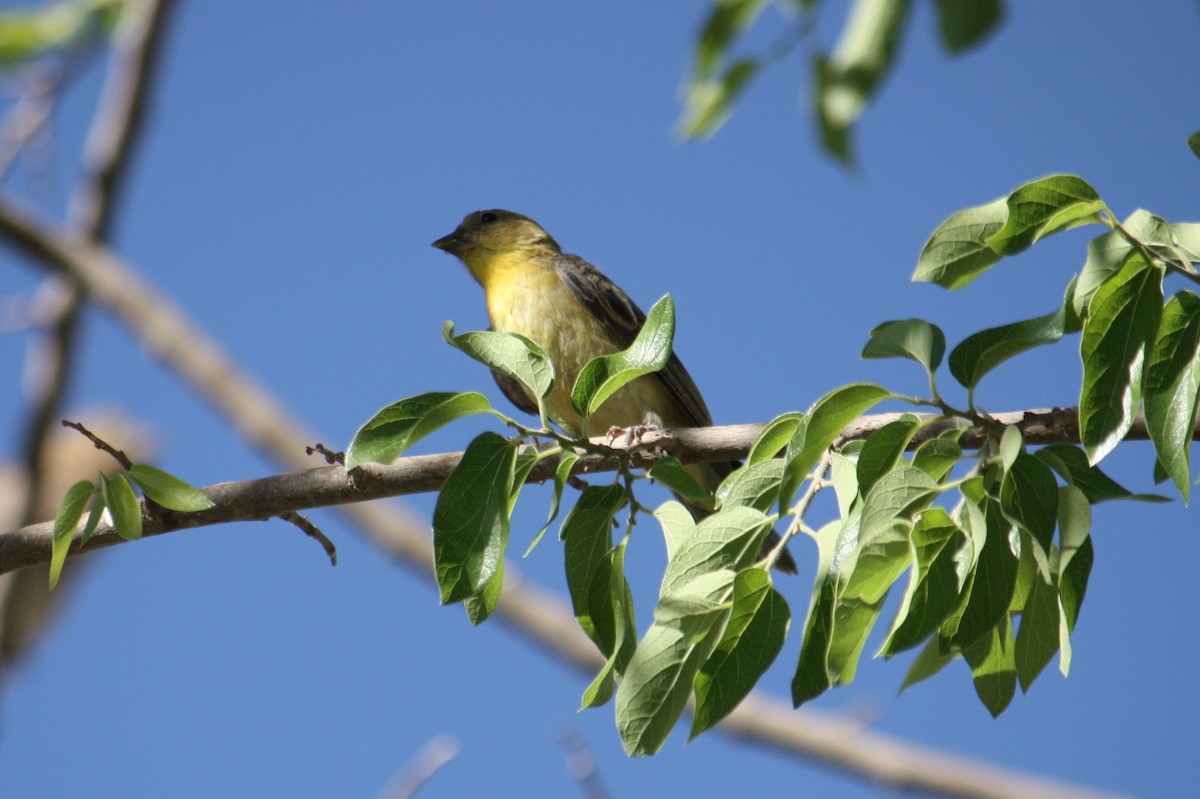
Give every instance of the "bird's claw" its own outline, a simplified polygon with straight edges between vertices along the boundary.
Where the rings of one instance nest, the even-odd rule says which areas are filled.
[[[626,449],[632,448],[635,443],[640,445],[646,433],[657,429],[652,425],[636,425],[625,428],[614,426],[610,428],[607,434],[607,442],[610,447],[618,438],[624,437],[624,443]]]

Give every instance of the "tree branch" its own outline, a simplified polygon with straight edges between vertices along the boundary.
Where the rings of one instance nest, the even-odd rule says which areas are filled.
[[[142,537],[238,521],[262,520],[298,511],[438,490],[460,461],[462,452],[404,457],[388,465],[366,464],[349,473],[341,466],[319,467],[252,480],[220,483],[202,489],[215,505],[208,510],[185,513],[155,507],[146,510]],[[611,471],[618,467],[622,452],[634,468],[647,468],[668,455],[688,464],[744,458],[763,429],[763,423],[730,426],[650,431],[632,445],[598,436],[591,443],[610,448],[612,455],[589,453],[580,457],[571,473],[575,475]],[[1020,411],[992,415],[1000,423],[1021,427],[1030,443],[1078,442],[1075,408]],[[0,573],[50,560],[53,522],[43,522],[0,534]],[[863,438],[897,418],[900,414],[877,414],[862,417],[845,430],[841,440]],[[72,545],[72,556],[124,542],[110,523],[101,523],[85,545]],[[530,473],[526,482],[540,483],[553,479],[559,458],[547,456]],[[966,429],[959,440],[966,449],[979,446],[985,436],[981,430]],[[935,423],[922,429],[909,445],[910,450],[945,428]],[[1144,440],[1149,438],[1144,419],[1139,417],[1125,439]]]

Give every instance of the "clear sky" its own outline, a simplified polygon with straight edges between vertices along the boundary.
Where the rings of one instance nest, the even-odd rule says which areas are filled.
[[[886,319],[920,316],[942,324],[952,342],[979,328],[1047,313],[1083,257],[1088,232],[1067,233],[954,294],[908,281],[924,239],[947,215],[1053,171],[1083,175],[1121,215],[1143,206],[1172,221],[1200,221],[1199,164],[1184,142],[1199,125],[1197,6],[1190,2],[1012,3],[1006,26],[982,48],[953,60],[936,47],[932,3],[920,3],[897,69],[856,133],[860,167],[849,173],[818,154],[808,110],[808,53],[804,45],[754,84],[728,125],[708,142],[681,145],[673,136],[681,84],[703,5],[622,1],[605,3],[185,2],[173,21],[148,131],[115,227],[117,249],[336,446],[381,405],[428,390],[483,390],[502,402],[485,370],[441,342],[444,319],[464,330],[486,326],[481,292],[457,262],[428,246],[472,210],[501,206],[536,218],[568,249],[599,265],[645,307],[670,290],[678,308],[677,346],[719,423],[764,421],[852,380],[873,379],[901,391],[921,391],[919,368],[857,359],[869,329]],[[777,795],[871,797],[875,786],[709,734],[685,747],[678,733],[658,757],[632,761],[622,753],[609,708],[575,714],[586,680],[492,622],[473,630],[460,608],[439,608],[432,585],[375,551],[331,510],[311,516],[338,545],[342,562],[332,570],[318,548],[282,522],[228,525],[130,544],[91,558],[65,615],[0,695],[0,793],[7,797],[372,797],[434,735],[454,736],[462,753],[423,789],[427,797],[575,795],[556,736],[572,727],[587,741],[612,796],[722,796],[750,785]],[[1073,674],[1064,681],[1053,666],[996,721],[978,702],[962,664],[897,697],[909,658],[862,663],[856,684],[829,692],[812,705],[859,716],[882,732],[1011,767],[1143,796],[1183,796],[1200,784],[1196,514],[1179,504],[1100,506],[1094,520],[1096,563],[1075,638]],[[91,313],[72,408],[120,406],[155,429],[163,466],[198,484],[263,476],[276,471],[105,314]],[[1076,341],[997,370],[980,388],[981,405],[997,410],[1072,404],[1078,388]],[[72,178],[99,71],[73,88],[60,118],[50,172],[19,171],[11,187],[56,212]],[[24,337],[0,337],[0,453],[16,448]],[[656,530],[643,524],[628,557],[646,618],[662,553]],[[519,567],[541,585],[562,592],[561,549],[549,539]],[[1114,476],[1148,491],[1152,453],[1135,443],[1110,463]],[[41,272],[0,248],[0,296],[34,288]],[[808,603],[814,552],[797,541],[802,576],[779,582],[799,619]],[[529,490],[513,535],[517,555],[541,523],[548,491]],[[785,697],[798,645],[796,629],[762,688]],[[423,453],[461,449],[481,427],[468,421],[421,444]],[[781,28],[772,10],[754,40],[768,43]],[[428,518],[432,495],[407,501]]]

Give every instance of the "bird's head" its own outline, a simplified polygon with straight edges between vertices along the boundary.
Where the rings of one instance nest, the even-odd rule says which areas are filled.
[[[469,264],[477,258],[487,259],[500,255],[548,250],[555,253],[561,252],[559,245],[540,225],[523,215],[508,211],[496,209],[475,212],[466,216],[460,225],[450,234],[435,241],[432,246],[458,257]]]

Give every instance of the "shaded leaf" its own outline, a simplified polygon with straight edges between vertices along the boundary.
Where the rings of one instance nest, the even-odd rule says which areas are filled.
[[[979,331],[967,337],[952,350],[949,359],[950,372],[960,384],[972,390],[987,373],[1003,362],[1034,347],[1054,343],[1060,340],[1064,332],[1065,305],[1045,316]]]
[[[1000,492],[1000,503],[1006,516],[1034,536],[1045,552],[1050,549],[1057,520],[1058,485],[1050,468],[1041,461],[1021,451],[1017,456],[1012,466],[1005,471]]]
[[[612,654],[616,643],[619,607],[612,591],[611,556],[613,548],[612,535],[614,515],[628,502],[625,488],[617,483],[604,486],[590,486],[585,489],[562,524],[561,536],[565,543],[565,563],[567,582],[576,620],[605,656]]]
[[[997,28],[1003,22],[1004,12],[1003,0],[936,0],[939,18],[939,29],[944,46],[950,53],[958,53],[978,44]]]
[[[1145,413],[1147,426],[1158,456],[1158,462],[1173,481],[1186,502],[1189,498],[1191,483],[1189,457],[1194,431],[1198,392],[1200,388],[1200,298],[1188,291],[1182,291],[1171,298],[1164,308],[1157,336],[1146,365],[1145,378]]]
[[[752,568],[739,572],[734,582],[731,617],[714,652],[704,664],[695,681],[696,707],[689,739],[694,737],[719,722],[741,702],[776,658],[782,648],[790,623],[790,612],[785,599],[772,585],[765,569]]]
[[[678,458],[668,457],[657,462],[647,471],[647,475],[676,494],[690,499],[711,502],[713,498],[712,492],[705,490],[691,473],[684,466]]]
[[[1006,615],[986,634],[973,644],[965,648],[962,653],[972,670],[974,684],[977,695],[993,717],[999,716],[1015,696],[1016,682],[1015,646],[1011,621]]]
[[[617,689],[616,698],[617,725],[627,754],[637,756],[653,754],[659,750],[682,713],[700,668],[709,657],[720,639],[723,626],[730,613],[728,601],[732,593],[733,571],[719,571],[700,574],[687,584],[677,586],[669,600],[672,612],[661,617],[656,610],[656,619],[636,648]],[[689,605],[695,612],[682,612]],[[660,609],[668,598],[665,591]]]
[[[1098,289],[1092,298],[1082,334],[1083,383],[1079,407],[1080,436],[1091,463],[1096,464],[1118,444],[1132,425],[1142,394],[1142,367],[1147,347],[1154,339],[1162,309],[1162,271],[1148,263],[1136,250],[1127,259],[1119,271]]]
[[[891,471],[900,461],[902,456],[913,436],[921,425],[920,419],[913,414],[905,414],[900,418],[888,423],[871,433],[864,442],[857,461],[856,473],[859,493],[867,494],[879,479]]]
[[[943,508],[933,507],[923,512],[911,531],[912,567],[906,592],[888,635],[881,649],[881,654],[889,657],[914,646],[934,632],[959,601],[959,587],[955,559],[956,550],[964,541],[961,531]]]
[[[1116,499],[1125,499],[1152,502],[1163,502],[1170,501],[1164,496],[1148,494],[1134,494],[1113,480],[1098,467],[1090,464],[1085,453],[1078,446],[1064,443],[1055,443],[1035,451],[1034,456],[1056,471],[1065,481],[1081,490],[1091,504]]]
[[[826,662],[832,632],[836,577],[831,575],[835,544],[842,531],[842,520],[834,520],[822,528],[814,537],[818,547],[819,558],[814,581],[813,591],[807,613],[798,664],[791,683],[792,704],[798,708],[802,703],[818,696],[832,685]]]
[[[438,497],[433,516],[434,564],[442,605],[481,596],[491,579],[501,568],[510,530],[508,507],[511,494],[517,444],[494,433],[485,432],[470,442],[459,464],[446,480]]]

